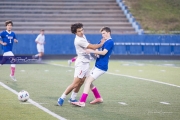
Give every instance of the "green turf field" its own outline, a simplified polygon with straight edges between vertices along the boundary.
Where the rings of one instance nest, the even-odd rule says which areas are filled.
[[[88,97],[86,106],[84,108],[76,107],[68,103],[67,101],[70,95],[67,98],[63,106],[56,106],[57,100],[61,95],[67,86],[72,82],[73,76],[74,68],[67,65],[67,61],[61,61],[53,60],[47,62],[50,64],[17,65],[16,74],[17,82],[12,81],[9,76],[9,65],[0,66],[0,82],[8,86],[16,91],[26,90],[30,93],[30,98],[52,112],[68,120],[117,120],[180,120],[180,80],[179,82],[180,74],[180,61],[151,61],[127,60],[111,61],[109,65],[109,71],[94,82],[94,83],[98,88],[104,100],[104,103],[95,105],[90,105],[89,102],[94,99],[93,95],[91,91]],[[21,119],[30,120],[51,120],[58,119],[29,103],[23,104],[19,102],[15,94],[0,86],[0,120],[17,120]],[[78,100],[81,95],[83,88],[82,88],[78,95]],[[92,62],[91,67],[93,66],[94,62]]]

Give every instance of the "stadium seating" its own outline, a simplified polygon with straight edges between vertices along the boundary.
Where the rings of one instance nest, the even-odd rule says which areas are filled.
[[[70,33],[70,24],[77,22],[81,22],[84,24],[85,32],[88,33],[99,33],[99,29],[104,26],[108,26],[112,28],[112,33],[117,34],[136,34],[135,30],[129,22],[123,12],[119,7],[115,0],[27,0],[20,0],[16,1],[12,0],[0,0],[0,30],[4,30],[4,21],[8,20],[12,20],[14,22],[14,26],[13,30],[17,33],[39,33],[39,29],[45,29],[47,33],[59,33],[61,34],[66,33]]]

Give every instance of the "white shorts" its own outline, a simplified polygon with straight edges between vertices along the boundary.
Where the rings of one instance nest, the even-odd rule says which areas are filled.
[[[44,54],[44,45],[37,45],[37,51],[39,52],[43,52]]]
[[[89,73],[89,62],[76,62],[75,64],[75,68],[74,77],[83,78],[84,77],[88,77]]]
[[[95,79],[96,79],[106,72],[107,71],[104,71],[94,66],[90,72],[90,76],[94,78]]]
[[[10,51],[6,52],[2,55],[5,56],[13,56],[15,55],[11,52],[13,51]]]

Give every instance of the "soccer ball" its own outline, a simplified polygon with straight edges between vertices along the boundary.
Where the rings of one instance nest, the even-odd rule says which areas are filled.
[[[18,95],[18,100],[22,102],[26,102],[29,98],[29,93],[27,91],[23,90],[19,92]]]

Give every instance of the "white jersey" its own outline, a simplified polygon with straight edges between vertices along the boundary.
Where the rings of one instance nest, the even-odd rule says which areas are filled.
[[[39,34],[36,39],[35,41],[43,44],[44,45],[45,40],[45,36],[41,34]],[[40,45],[40,44],[39,43],[39,45]]]
[[[77,58],[76,62],[80,62],[78,61],[85,62],[90,62],[90,57],[88,53],[87,55],[85,50],[89,44],[89,43],[86,38],[84,34],[83,37],[80,37],[76,35],[76,37],[74,41],[74,44],[76,49],[76,53],[78,57]]]

